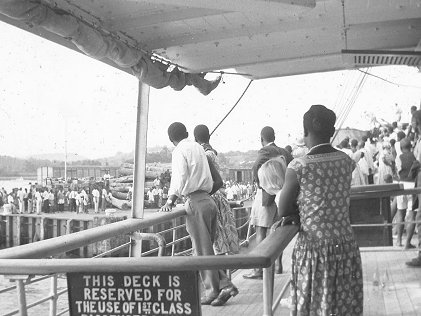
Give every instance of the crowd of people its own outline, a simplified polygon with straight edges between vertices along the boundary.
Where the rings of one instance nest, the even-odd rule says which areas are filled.
[[[247,200],[254,196],[254,194],[256,191],[256,187],[255,183],[251,184],[250,182],[244,183],[245,182],[240,182],[228,180],[224,182],[226,197],[229,201],[243,200]]]
[[[360,139],[352,139],[346,138],[339,143],[338,148],[349,156],[356,164],[355,168],[352,173],[351,185],[361,185],[395,183],[401,183],[407,189],[414,188],[416,183],[417,176],[419,169],[419,161],[421,161],[421,148],[418,142],[417,120],[420,113],[414,105],[410,110],[413,117],[411,124],[404,124],[400,122],[394,122],[390,125],[380,126]],[[402,244],[402,238],[404,230],[405,217],[410,223],[416,220],[418,205],[413,203],[414,198],[410,195],[408,196],[398,196],[393,199],[391,218],[398,222],[397,229],[397,246],[405,246],[405,249],[416,248],[411,243],[415,228],[415,224],[411,223],[407,225],[406,232],[406,241]]]
[[[98,213],[105,210],[108,206],[110,193],[107,189],[99,187],[82,187],[72,184],[67,188],[60,186],[54,188],[41,186],[36,183],[29,183],[28,188],[22,188],[14,189],[9,193],[2,187],[0,191],[0,202],[3,208],[3,214],[29,214],[33,213],[39,215],[42,213],[55,213],[68,211],[78,213],[88,213],[88,209],[93,209],[94,213]]]

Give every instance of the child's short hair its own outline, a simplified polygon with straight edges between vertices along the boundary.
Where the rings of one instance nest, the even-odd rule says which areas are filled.
[[[281,156],[279,157],[273,158],[262,164],[258,171],[259,184],[266,192],[270,194],[275,195],[281,190],[285,181],[286,163],[285,158]]]
[[[406,149],[410,150],[411,148],[411,142],[409,138],[403,138],[400,142],[400,147],[402,151],[402,149]]]
[[[391,174],[387,174],[385,175],[384,176],[384,182],[387,183],[393,183],[393,178]]]

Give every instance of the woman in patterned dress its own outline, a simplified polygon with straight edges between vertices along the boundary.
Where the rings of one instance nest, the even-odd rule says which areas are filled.
[[[300,228],[292,257],[291,302],[291,315],[344,315],[354,316],[363,314],[363,285],[361,259],[359,249],[354,237],[349,218],[350,188],[352,172],[356,163],[344,153],[333,148],[329,141],[335,130],[334,126],[336,118],[334,112],[321,105],[314,105],[304,114],[304,134],[306,146],[311,149],[305,156],[295,159],[288,165],[284,187],[280,195],[278,213],[280,217],[299,213],[300,219]]]
[[[213,247],[216,255],[221,254],[235,254],[239,253],[239,238],[235,223],[234,215],[222,189],[220,189],[212,195],[212,197],[216,204],[218,209],[215,239],[213,243]],[[204,148],[206,156],[214,165],[218,172],[220,172],[220,168],[217,159],[217,153],[209,143],[210,136],[208,127],[205,125],[199,125],[195,127],[194,132],[195,141],[199,143]],[[227,277],[221,277],[221,285],[222,289],[217,299],[212,302],[211,305],[216,306],[223,305],[230,297],[238,294],[238,290]],[[226,274],[220,274],[220,276],[224,276]]]

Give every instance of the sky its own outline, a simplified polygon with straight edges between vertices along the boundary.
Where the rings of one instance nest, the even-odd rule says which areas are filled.
[[[111,156],[118,152],[130,152],[134,150],[138,82],[135,77],[103,63],[4,23],[0,22],[0,132],[0,154],[21,157],[40,154],[64,152],[66,138],[68,152],[92,159]],[[235,150],[243,151],[260,148],[260,129],[267,125],[274,127],[278,144],[283,146],[294,143],[302,134],[302,116],[311,104],[323,104],[341,114],[342,106],[352,99],[352,92],[362,75],[358,70],[342,71],[276,78],[254,81],[242,100],[211,137],[211,144],[220,152]],[[148,147],[173,145],[168,141],[167,128],[174,121],[183,121],[192,137],[194,126],[205,123],[211,131],[233,106],[250,80],[240,76],[224,75],[223,82],[209,96],[203,96],[194,87],[187,87],[180,92],[167,88],[158,90],[151,88],[148,130]],[[421,101],[421,73],[414,67],[401,66],[397,67],[379,67],[370,69],[370,73],[395,83],[395,85],[369,75],[342,127],[368,129],[370,113],[391,122],[394,116],[394,106],[396,102],[402,109],[405,117],[409,117],[409,108],[413,105],[419,106]]]

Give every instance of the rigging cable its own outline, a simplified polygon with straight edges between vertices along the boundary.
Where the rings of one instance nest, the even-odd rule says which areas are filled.
[[[238,104],[245,94],[249,88],[252,82],[253,82],[253,78],[252,80],[251,78],[248,84],[243,92],[234,105],[223,118],[213,130],[210,134],[211,137],[212,135],[216,130],[222,123],[233,110]]]
[[[340,109],[342,108],[341,104],[342,104],[345,92],[348,88],[349,84],[351,78],[350,77],[348,72],[347,74],[347,78],[345,83],[342,87],[342,88],[340,92],[337,96],[335,101],[333,109],[335,112],[336,113],[341,113],[342,110]]]
[[[342,117],[345,110],[346,102],[344,99],[345,99],[345,94],[349,94],[349,88],[351,80],[351,78],[349,75],[348,77],[345,84],[341,90],[341,93],[337,98],[335,102],[334,109],[333,109],[337,115],[337,121],[339,121],[341,117]]]
[[[369,73],[366,74],[369,75],[386,82],[391,84],[404,87],[408,87],[412,88],[421,89],[421,86],[417,86],[411,85],[401,84],[393,82],[379,76]],[[356,69],[359,71],[363,73],[367,73],[359,69]]]
[[[331,144],[337,136],[344,123],[357,99],[366,80],[367,79],[368,71],[367,72],[363,72],[364,74],[360,81],[356,87],[354,87],[354,91],[349,102],[347,106],[344,114],[337,122],[337,127],[334,136],[332,137]]]
[[[339,131],[342,127],[346,120],[350,112],[358,97],[365,82],[366,78],[366,76],[364,75],[357,87],[353,95],[350,100],[345,113],[340,122],[338,125],[338,128],[335,135],[333,139],[338,135]]]
[[[351,108],[355,102],[356,95],[357,95],[361,85],[364,75],[360,75],[360,78],[358,83],[354,85],[354,86],[352,89],[350,98],[346,101],[343,113],[342,114],[337,120],[337,126],[342,126],[348,115]]]
[[[345,122],[348,116],[358,97],[364,84],[366,79],[366,75],[363,75],[358,85],[355,89],[355,91],[350,100],[343,117],[342,117],[339,127],[340,129],[342,126]]]

